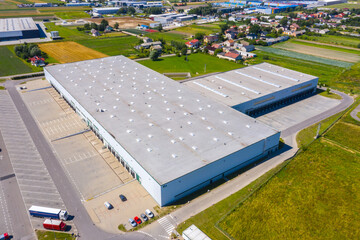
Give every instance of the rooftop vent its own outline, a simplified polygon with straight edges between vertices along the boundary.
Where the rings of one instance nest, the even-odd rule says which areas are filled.
[[[148,153],[149,152],[152,152],[152,149],[151,148],[147,148]]]
[[[129,129],[125,132],[130,133],[133,131]]]
[[[153,123],[152,123],[147,124],[151,127],[152,125],[153,127]]]
[[[228,121],[224,120],[223,122],[224,124],[228,124]]]
[[[219,112],[218,110],[219,114],[223,114],[223,111],[220,110]]]
[[[174,158],[177,158],[177,155],[175,154],[170,155]]]
[[[219,142],[219,139],[215,137],[212,139],[217,142],[218,140]]]
[[[233,136],[233,133],[232,132],[228,132],[228,135]]]
[[[133,119],[129,119],[129,122],[133,122],[134,120]]]
[[[201,117],[202,120],[206,120],[206,118],[205,117]]]
[[[151,117],[151,114],[147,114],[147,117]]]
[[[148,107],[151,108],[153,106],[150,104],[148,104]]]
[[[113,109],[117,109],[117,106],[113,106]]]
[[[114,115],[110,115],[110,118],[114,118]]]
[[[194,150],[197,150],[198,148],[196,146],[192,146],[193,151]]]
[[[246,125],[247,128],[250,128],[250,125]]]
[[[211,108],[211,105],[207,105],[208,108]]]
[[[182,104],[179,105],[180,107],[184,107],[184,105]]]
[[[183,141],[185,139],[183,137],[179,137],[179,140]]]
[[[166,108],[166,111],[170,111],[171,109],[170,108]]]
[[[154,136],[150,134],[149,133],[148,138],[152,138]]]
[[[171,141],[172,144],[175,144],[176,142],[173,138]]]
[[[165,118],[169,121],[172,119],[169,117]]]
[[[191,125],[193,123],[190,121],[188,121],[187,124]]]
[[[190,136],[194,136],[196,135],[192,132],[190,132],[189,134]]]
[[[208,130],[212,130],[213,128],[210,126],[207,127]]]
[[[142,139],[138,138],[137,137],[136,142],[141,142],[141,140]]]
[[[170,128],[167,129],[168,132],[172,132],[172,129]]]

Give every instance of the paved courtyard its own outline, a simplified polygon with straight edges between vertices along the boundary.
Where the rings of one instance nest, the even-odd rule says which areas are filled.
[[[276,110],[256,118],[266,124],[278,130],[284,130],[295,125],[315,116],[324,112],[340,104],[339,100],[329,98],[318,95],[313,96],[292,104]]]
[[[26,83],[27,90],[21,90],[18,88],[21,95],[43,133],[51,144],[66,173],[73,184],[80,194],[82,200],[94,223],[106,231],[115,233],[119,233],[118,225],[123,223],[126,228],[131,228],[127,220],[131,217],[138,216],[147,209],[153,209],[157,204],[142,186],[134,179],[114,156],[87,126],[85,122],[74,111],[62,97],[51,87],[47,81],[41,80],[37,80]],[[105,208],[104,201],[109,201],[114,205],[114,209],[110,211]],[[120,201],[119,194],[124,194],[129,200],[125,202]]]

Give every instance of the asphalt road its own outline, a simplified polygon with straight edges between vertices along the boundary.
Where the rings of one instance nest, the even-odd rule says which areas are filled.
[[[86,210],[80,200],[80,196],[68,179],[52,149],[41,132],[31,114],[24,103],[20,95],[14,86],[20,82],[8,81],[4,84],[7,89],[15,105],[33,140],[38,151],[60,194],[68,210],[70,215],[74,215],[74,222],[82,239],[90,240],[94,239],[95,240],[118,239],[141,240],[154,239],[151,237],[142,233],[132,233],[115,235],[103,231],[94,225]]]
[[[360,121],[360,119],[357,115],[359,111],[360,113],[360,105],[358,105],[350,114],[355,120]]]
[[[335,93],[342,97],[340,104],[335,107],[315,116],[304,121],[289,128],[284,130],[280,133],[282,138],[290,136],[305,128],[310,126],[340,112],[344,110],[351,105],[354,101],[354,99],[348,95],[344,93],[334,90],[331,91]]]
[[[0,153],[0,193],[2,204],[1,221],[5,222],[5,230],[1,229],[1,230],[6,231],[13,236],[13,239],[29,240],[36,239],[35,235],[30,222],[20,191],[8,154],[0,131],[0,147],[2,151]]]

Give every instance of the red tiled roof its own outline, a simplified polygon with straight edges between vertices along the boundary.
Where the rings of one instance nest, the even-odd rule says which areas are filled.
[[[225,56],[230,57],[234,59],[235,59],[240,55],[235,53],[229,52],[228,51],[225,55]]]

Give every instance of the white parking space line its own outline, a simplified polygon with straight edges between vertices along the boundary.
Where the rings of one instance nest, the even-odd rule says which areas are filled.
[[[8,209],[6,201],[4,192],[2,187],[1,180],[0,182],[0,204],[2,216],[1,218],[4,222],[6,229],[9,232],[13,232],[11,221],[11,217],[8,211]],[[1,223],[1,219],[0,222]],[[0,226],[1,228],[1,225]]]

